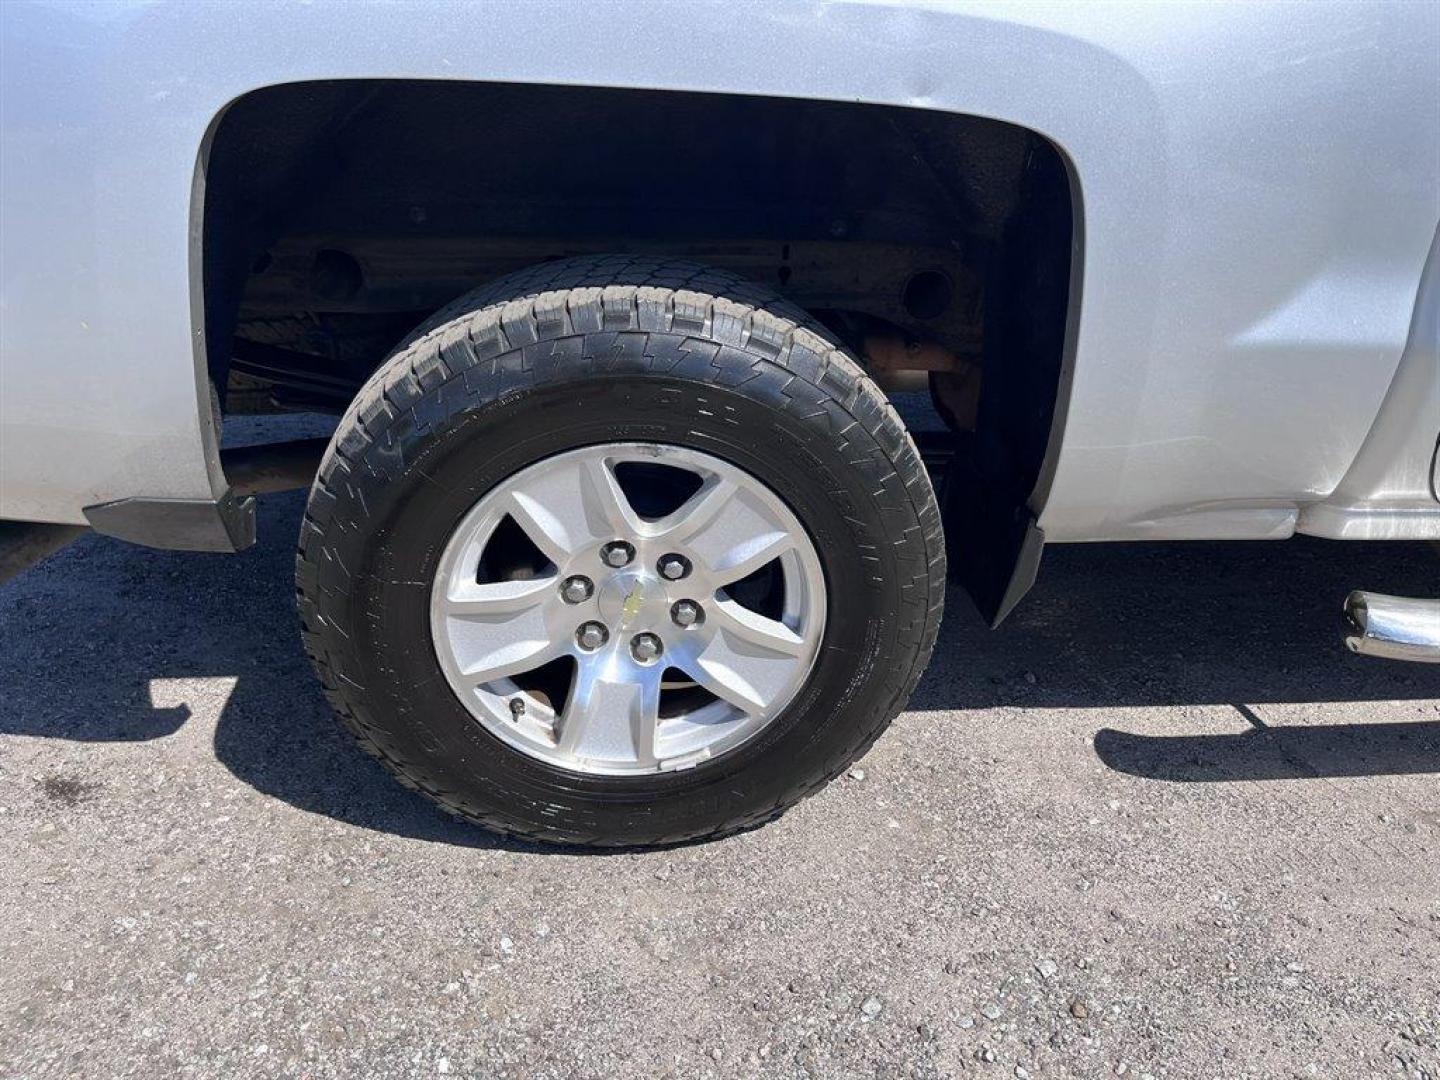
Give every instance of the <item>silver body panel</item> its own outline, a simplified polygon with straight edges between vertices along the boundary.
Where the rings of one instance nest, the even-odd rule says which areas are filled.
[[[1437,229],[1417,298],[1409,339],[1392,383],[1368,436],[1350,468],[1326,500],[1302,507],[1296,531],[1339,539],[1435,538],[1435,515],[1440,502],[1440,382],[1440,233]]]
[[[1050,540],[1283,537],[1299,527],[1331,536],[1440,536],[1440,509],[1429,496],[1431,463],[1416,464],[1416,447],[1434,444],[1437,332],[1418,291],[1440,212],[1440,5],[1426,4],[1065,5],[934,3],[634,3],[598,8],[561,3],[197,4],[184,0],[99,4],[47,0],[0,9],[0,518],[81,523],[83,507],[126,498],[211,499],[223,491],[199,356],[197,172],[208,132],[229,101],[260,86],[310,79],[394,77],[636,87],[862,101],[968,113],[1010,121],[1046,134],[1068,157],[1080,193],[1079,304],[1061,448],[1044,494],[1040,522]]]

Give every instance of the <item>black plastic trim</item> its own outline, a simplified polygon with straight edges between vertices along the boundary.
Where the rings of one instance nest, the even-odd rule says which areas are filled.
[[[235,552],[253,545],[256,538],[255,499],[249,496],[238,497],[228,491],[216,500],[194,500],[131,498],[86,507],[83,511],[92,528],[99,533],[153,548],[218,552]]]
[[[990,626],[995,629],[1009,615],[1034,584],[1037,578],[1045,541],[1044,533],[1031,515],[1027,522],[1012,572],[1002,597],[991,619]]]

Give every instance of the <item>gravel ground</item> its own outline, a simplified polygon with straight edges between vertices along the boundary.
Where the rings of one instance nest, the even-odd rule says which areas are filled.
[[[290,572],[301,498],[287,494],[264,503],[259,547],[237,557],[157,553],[92,536],[0,590],[0,1076],[516,1076],[1440,1077],[1440,670],[1356,658],[1340,649],[1334,609],[1350,586],[1433,594],[1440,562],[1425,545],[1277,544],[1052,548],[1036,591],[1001,631],[987,632],[957,589],[934,663],[909,709],[851,775],[766,828],[722,842],[656,853],[589,854],[509,845],[443,817],[358,752],[329,715],[297,643]]]

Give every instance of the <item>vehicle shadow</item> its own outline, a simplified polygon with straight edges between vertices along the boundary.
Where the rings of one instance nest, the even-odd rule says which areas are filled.
[[[1380,775],[1430,774],[1440,772],[1440,723],[1420,722],[1267,727],[1262,725],[1240,734],[1154,736],[1129,733],[1106,728],[1095,734],[1095,751],[1102,761],[1115,770],[1148,778],[1188,782],[1358,777]]]
[[[988,631],[957,588],[932,664],[910,704],[912,710],[1085,707],[1097,709],[1096,753],[1110,768],[1160,780],[1272,779],[1296,776],[1440,772],[1440,723],[1262,728],[1249,705],[1440,698],[1440,667],[1419,667],[1353,657],[1340,647],[1335,609],[1351,586],[1422,595],[1436,589],[1436,552],[1422,544],[1354,545],[1298,540],[1279,544],[1092,545],[1053,548],[1034,593],[998,632]],[[184,694],[215,692],[214,684],[169,688],[164,680],[234,679],[213,735],[216,757],[236,778],[304,810],[375,830],[444,843],[525,848],[454,821],[393,781],[351,741],[327,708],[299,643],[292,582],[293,544],[304,502],[301,492],[262,499],[258,546],[235,557],[151,551],[89,536],[0,588],[0,733],[86,742],[143,741],[177,734],[192,714]],[[1234,703],[1257,725],[1243,735],[1139,736],[1104,726],[1109,707],[1181,703]]]
[[[1360,587],[1399,595],[1440,596],[1440,550],[1426,543],[1345,543],[1300,537],[1284,542],[1072,545],[1049,548],[1037,587],[998,631],[986,632],[954,588],[947,600],[966,609],[944,627],[933,665],[912,699],[910,709],[981,708],[1003,705],[1101,710],[1093,748],[1102,762],[1116,771],[1166,781],[1222,781],[1440,773],[1440,719],[1400,723],[1293,723],[1266,726],[1253,706],[1440,699],[1440,665],[1416,665],[1356,656],[1343,649],[1340,607],[1350,589]],[[1104,710],[1120,706],[1230,705],[1243,727],[1235,733],[1139,734],[1104,725]]]
[[[217,760],[245,783],[301,809],[366,828],[424,840],[471,846],[534,850],[457,821],[398,784],[356,744],[332,715],[301,647],[294,605],[293,557],[305,496],[297,492],[261,499],[258,545],[236,556],[154,551],[88,536],[0,589],[0,733],[94,742],[156,739],[175,734],[192,716],[190,705],[170,703],[191,690],[167,687],[164,681],[226,676],[234,681],[214,731]]]

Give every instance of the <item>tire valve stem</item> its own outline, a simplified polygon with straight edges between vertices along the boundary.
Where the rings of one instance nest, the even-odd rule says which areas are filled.
[[[513,717],[518,718],[524,715],[526,711],[526,703],[521,697],[514,697],[509,702],[509,708]]]

